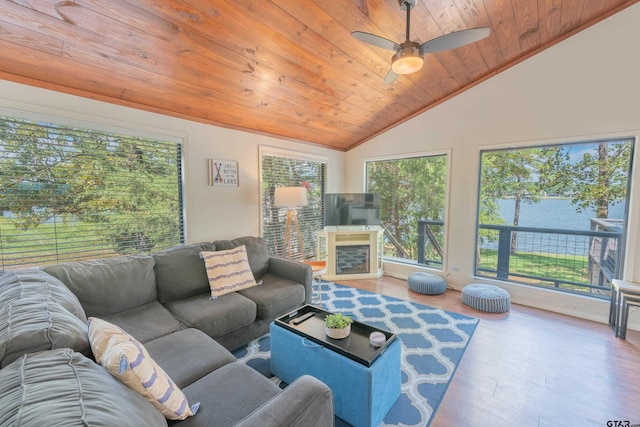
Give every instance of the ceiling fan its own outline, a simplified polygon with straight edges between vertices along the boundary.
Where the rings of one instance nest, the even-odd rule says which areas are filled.
[[[457,48],[481,40],[490,34],[490,27],[481,27],[455,32],[438,37],[421,44],[417,41],[410,41],[410,11],[416,4],[418,0],[398,0],[402,10],[406,10],[406,38],[405,42],[398,44],[386,38],[369,33],[359,31],[355,31],[350,34],[359,40],[374,46],[394,51],[391,67],[384,79],[384,85],[389,84],[396,80],[399,75],[414,73],[422,68],[425,54]]]

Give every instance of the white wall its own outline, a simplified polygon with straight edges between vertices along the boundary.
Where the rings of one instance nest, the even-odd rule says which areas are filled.
[[[187,240],[191,242],[238,237],[244,235],[260,235],[259,146],[267,146],[307,153],[328,158],[327,191],[340,191],[343,184],[343,152],[321,148],[308,144],[296,143],[244,132],[226,129],[55,92],[0,80],[0,114],[18,117],[49,120],[94,128],[118,129],[135,134],[159,136],[185,141],[185,167],[187,227]],[[238,161],[239,171],[239,187],[212,187],[207,185],[207,162],[209,158]]]
[[[449,285],[459,288],[473,280],[476,195],[480,149],[590,140],[602,137],[621,136],[637,137],[640,132],[640,117],[638,105],[640,98],[640,57],[637,53],[637,42],[640,38],[640,4],[633,6],[502,73],[425,113],[346,153],[346,183],[348,191],[361,191],[364,187],[363,163],[367,158],[437,150],[450,149],[452,158],[450,197],[448,209],[448,230],[446,275]],[[582,297],[567,297],[535,288],[501,284],[510,290],[514,301],[602,321],[607,317],[607,304]],[[639,146],[637,146],[634,164],[636,171],[632,186],[631,213],[625,279],[640,282],[640,172],[637,167]],[[408,274],[409,270],[386,265],[384,269],[401,277]],[[460,272],[450,271],[453,263],[459,266]]]

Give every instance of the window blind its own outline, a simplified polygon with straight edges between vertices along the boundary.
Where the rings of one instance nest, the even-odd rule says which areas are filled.
[[[281,255],[282,251],[287,213],[287,209],[274,206],[275,189],[282,186],[305,187],[307,191],[308,204],[304,207],[297,208],[297,215],[303,242],[304,254],[307,259],[315,258],[316,250],[316,232],[323,228],[324,197],[325,189],[325,162],[267,154],[263,153],[261,158],[262,170],[262,186],[261,190],[263,227],[263,236],[268,242],[271,253]],[[291,257],[302,258],[299,248],[295,247]],[[297,246],[297,238],[292,242]]]
[[[184,241],[184,227],[182,197],[182,145],[177,143],[0,116],[0,268],[5,269],[40,265],[69,261],[157,251]]]

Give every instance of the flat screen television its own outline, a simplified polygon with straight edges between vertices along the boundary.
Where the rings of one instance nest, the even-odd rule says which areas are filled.
[[[324,214],[325,226],[345,226],[358,225],[363,226],[376,225],[380,225],[380,195],[372,193],[326,193]]]

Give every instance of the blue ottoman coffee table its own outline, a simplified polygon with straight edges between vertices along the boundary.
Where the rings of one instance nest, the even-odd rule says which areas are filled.
[[[295,317],[283,324],[282,317],[270,325],[271,371],[275,376],[289,384],[304,374],[316,377],[332,389],[334,400],[335,415],[355,427],[377,427],[401,394],[401,340],[390,333],[386,333],[389,338],[386,345],[375,354],[376,350],[369,343],[369,326],[358,322],[353,322],[351,335],[343,340],[334,340],[325,336],[323,319],[326,312],[314,307],[315,316],[297,325],[292,324]],[[354,346],[362,348],[368,360],[358,361],[348,350]],[[291,316],[297,316],[304,314],[309,306],[304,306]],[[364,327],[357,331],[360,326]]]
[[[509,311],[511,303],[510,298],[510,294],[505,290],[497,286],[484,284],[469,284],[464,287],[461,295],[463,303],[475,309],[486,312],[493,313],[500,313]]]
[[[411,290],[428,295],[436,295],[444,293],[446,290],[446,281],[441,277],[433,274],[422,272],[414,272],[408,276],[408,285]]]

